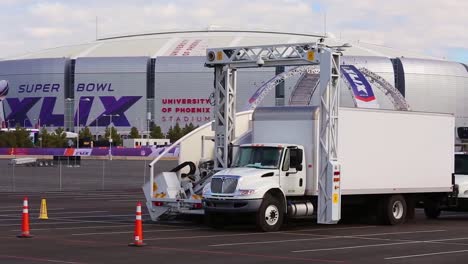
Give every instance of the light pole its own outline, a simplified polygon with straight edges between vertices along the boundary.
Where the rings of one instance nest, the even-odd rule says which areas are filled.
[[[147,135],[147,139],[151,138],[150,137],[150,122],[152,118],[151,112],[147,112],[147,119],[146,117],[147,121],[146,125]]]
[[[111,151],[112,147],[112,128],[109,129],[109,159],[112,160],[112,149]],[[113,116],[118,117],[121,115],[117,114],[114,115],[112,114],[106,115],[108,114],[104,114],[103,116],[110,117],[110,120],[109,127],[111,127],[112,123],[112,118]]]
[[[80,116],[79,118],[80,112],[80,105],[81,101],[85,101],[89,102],[91,100],[87,97],[83,98],[76,99],[70,98],[66,98],[67,101],[71,101],[75,102],[78,101],[77,114],[77,125],[78,129],[77,138],[77,148],[79,148],[80,147],[79,142],[80,124]],[[75,125],[73,121],[73,125],[75,128]],[[75,129],[74,130],[75,132]]]
[[[156,119],[147,119],[147,136],[148,140],[150,137],[151,131],[152,133],[152,129],[155,125],[156,127]]]
[[[95,132],[96,138],[95,138],[97,142],[98,138],[98,123],[99,115],[96,119],[96,123]]]

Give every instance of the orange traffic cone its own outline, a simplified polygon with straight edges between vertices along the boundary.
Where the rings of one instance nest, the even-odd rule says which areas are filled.
[[[138,202],[136,208],[136,217],[134,233],[134,242],[129,244],[129,246],[135,246],[140,247],[145,245],[143,242],[143,236],[142,219],[141,202]]]
[[[31,238],[29,226],[29,214],[28,199],[29,198],[25,197],[23,203],[22,223],[22,231],[21,235],[16,236],[19,238]]]

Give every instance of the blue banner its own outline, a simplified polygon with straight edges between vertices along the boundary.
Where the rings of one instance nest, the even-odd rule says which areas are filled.
[[[350,85],[355,98],[360,101],[364,102],[368,102],[375,101],[376,98],[371,85],[365,77],[355,66],[351,65],[341,65],[341,71],[343,75],[346,79]]]

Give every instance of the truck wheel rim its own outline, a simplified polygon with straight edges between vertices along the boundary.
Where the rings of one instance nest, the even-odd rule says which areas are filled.
[[[395,201],[392,208],[392,212],[395,219],[401,219],[403,215],[403,205],[401,201]]]
[[[267,224],[271,226],[275,225],[278,222],[279,218],[279,213],[278,208],[274,205],[270,205],[266,208],[265,213],[265,219]]]

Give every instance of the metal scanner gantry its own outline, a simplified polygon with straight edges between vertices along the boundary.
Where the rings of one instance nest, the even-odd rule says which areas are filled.
[[[365,75],[368,81],[375,85],[375,87],[381,91],[392,104],[396,110],[404,111],[408,111],[411,109],[406,100],[396,88],[379,75],[362,66],[359,71]],[[262,93],[260,93],[257,99],[249,105],[249,109],[255,109],[269,92],[279,84],[285,81],[286,79],[300,75],[307,74],[319,74],[320,70],[315,66],[298,66],[275,76],[267,82],[262,85],[258,90],[264,88]],[[308,99],[308,104],[309,104],[315,92],[316,87],[314,86]],[[350,93],[354,100],[354,104],[357,108],[356,99],[353,93]],[[347,80],[343,78],[349,89],[351,87]],[[318,82],[316,86],[320,85]]]
[[[319,90],[321,99],[320,108],[320,143],[319,178],[318,211],[317,215],[318,223],[331,224],[337,223],[340,217],[341,196],[333,203],[331,193],[334,170],[339,166],[337,153],[338,149],[338,116],[340,87],[340,63],[342,47],[330,47],[321,43],[282,44],[278,45],[250,46],[207,49],[205,66],[214,68],[214,97],[215,101],[213,130],[215,135],[214,169],[218,171],[228,168],[230,143],[235,139],[236,89],[236,77],[237,69],[242,68],[312,65],[320,65],[320,77]]]

